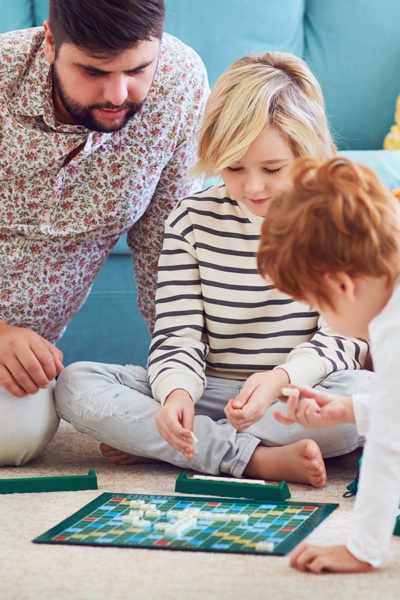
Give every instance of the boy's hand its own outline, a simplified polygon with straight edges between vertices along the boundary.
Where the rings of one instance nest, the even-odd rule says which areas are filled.
[[[305,544],[301,544],[291,553],[290,566],[304,572],[311,572],[316,574],[320,574],[325,572],[338,573],[362,573],[370,571],[372,567],[370,564],[359,560],[343,545],[332,546],[328,547],[322,547]]]
[[[273,415],[281,424],[288,425],[294,423],[298,423],[307,428],[312,429],[325,427],[329,427],[344,423],[354,423],[355,421],[351,397],[339,396],[317,391],[312,388],[304,386],[293,386],[293,389],[297,389],[300,395],[290,395],[286,403],[287,407],[287,414],[285,415],[277,411],[273,411]]]
[[[194,414],[195,414],[193,401],[189,394],[183,389],[177,389],[169,394],[164,404],[156,415],[156,423],[158,431],[167,442],[174,448],[179,451],[188,459],[193,458],[194,450],[191,434],[193,427]]]
[[[281,389],[288,384],[289,379],[287,373],[282,369],[275,369],[272,371],[257,373],[250,376],[244,384],[242,389],[235,399],[230,399],[224,410],[226,416],[231,425],[239,431],[243,431],[261,419],[269,407],[276,398],[280,396]]]
[[[30,329],[9,325],[0,321],[0,383],[10,394],[21,398],[29,394],[34,394],[40,389],[46,388],[55,377],[57,373],[63,370],[63,353],[51,343]]]

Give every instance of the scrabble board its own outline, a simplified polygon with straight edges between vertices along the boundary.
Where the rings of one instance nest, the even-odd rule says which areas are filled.
[[[269,502],[238,499],[207,498],[203,497],[103,493],[77,512],[32,541],[38,543],[101,546],[110,546],[178,550],[285,555],[304,538],[336,508],[339,504]]]

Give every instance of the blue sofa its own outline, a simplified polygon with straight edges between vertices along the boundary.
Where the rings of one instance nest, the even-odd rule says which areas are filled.
[[[390,188],[400,188],[400,151],[382,151],[383,140],[393,122],[396,98],[400,92],[399,68],[400,62],[400,0],[166,0],[167,12],[166,30],[190,45],[200,54],[206,64],[211,84],[231,62],[251,51],[279,50],[293,52],[306,60],[320,81],[324,92],[329,119],[340,151],[351,158],[375,168]],[[71,323],[59,346],[64,351],[66,364],[76,360],[86,359],[123,363],[145,364],[149,340],[148,330],[136,306],[136,293],[130,256],[124,237],[114,249],[99,275],[85,305]],[[47,18],[48,0],[9,0],[2,7],[0,18],[0,32],[40,25]]]

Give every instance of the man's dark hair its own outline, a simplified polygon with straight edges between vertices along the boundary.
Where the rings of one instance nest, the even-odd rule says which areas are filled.
[[[148,41],[152,38],[160,39],[163,32],[165,13],[165,0],[50,0],[49,20],[57,52],[63,43],[70,43],[95,54],[118,54],[124,50],[129,49],[144,41]]]

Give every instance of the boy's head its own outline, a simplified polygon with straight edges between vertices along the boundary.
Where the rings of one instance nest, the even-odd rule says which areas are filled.
[[[98,54],[116,55],[123,51],[134,47],[144,41],[148,41],[153,38],[160,39],[163,32],[165,13],[165,0],[50,0],[49,15],[49,21],[54,40],[57,54],[63,43],[68,43],[81,49]]]
[[[356,290],[352,286],[355,281],[374,279],[382,280],[384,288],[388,290],[400,273],[400,225],[399,204],[376,174],[366,166],[354,163],[344,158],[336,157],[322,163],[311,159],[298,159],[292,169],[290,182],[272,202],[263,225],[257,260],[260,273],[269,277],[280,290],[299,300],[315,304],[320,308],[337,312],[341,308],[336,292],[347,294],[353,304],[357,297]],[[361,300],[373,303],[372,296],[378,305],[381,300],[377,298],[378,289],[371,289]],[[383,289],[382,298],[387,293]]]
[[[248,55],[232,64],[218,80],[212,90],[207,105],[199,142],[199,160],[195,171],[216,175],[240,158],[246,151],[250,145],[266,127],[275,127],[288,142],[296,156],[308,156],[322,160],[332,156],[335,150],[327,122],[323,98],[319,84],[304,61],[290,53],[268,52],[262,55]]]

